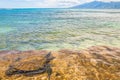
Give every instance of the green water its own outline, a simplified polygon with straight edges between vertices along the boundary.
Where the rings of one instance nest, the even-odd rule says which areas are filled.
[[[6,33],[14,30],[10,27],[0,27],[0,33]]]

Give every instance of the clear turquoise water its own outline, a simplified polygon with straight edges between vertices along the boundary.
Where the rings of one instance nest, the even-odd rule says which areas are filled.
[[[120,47],[120,10],[90,10],[72,9],[0,9],[0,50],[33,50],[46,49],[50,50],[69,49],[80,49],[95,45],[107,45]]]

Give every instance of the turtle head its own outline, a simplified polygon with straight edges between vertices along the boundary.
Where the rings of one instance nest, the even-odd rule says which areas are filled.
[[[50,51],[46,56],[45,54],[46,62],[47,63],[48,63],[56,57],[53,57]]]
[[[51,52],[50,52],[44,56],[46,57],[44,58],[49,58],[51,56]]]

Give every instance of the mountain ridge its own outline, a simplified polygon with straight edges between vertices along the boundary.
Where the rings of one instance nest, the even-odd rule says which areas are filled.
[[[120,1],[118,1],[114,2],[114,1],[109,2],[95,1],[91,1],[93,2],[85,3],[80,5],[74,6],[71,8],[75,8],[88,9],[120,9]]]

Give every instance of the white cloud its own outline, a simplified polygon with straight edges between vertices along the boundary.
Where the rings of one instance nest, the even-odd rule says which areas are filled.
[[[35,5],[38,7],[50,7],[48,8],[53,7],[67,7],[80,3],[80,1],[78,0],[24,0],[29,3],[32,2],[34,6]]]
[[[59,7],[60,8],[65,7],[69,7],[74,5],[81,4],[87,2],[94,1],[92,0],[43,0],[43,2],[40,2],[39,0],[35,0],[39,2],[36,4],[38,7]],[[32,0],[26,0],[29,1],[34,1]]]
[[[34,7],[49,8],[57,8],[55,7],[60,8],[68,7],[72,6],[84,3],[86,2],[95,1],[95,0],[0,0],[0,7]],[[102,1],[106,2],[107,1],[107,2],[112,1],[120,1],[120,0],[96,0],[97,1]]]
[[[95,1],[93,0],[42,0],[42,3],[41,0],[35,0],[34,1],[38,1],[37,6],[40,7],[68,7],[80,4],[87,2]],[[120,1],[120,0],[96,0],[97,1],[102,1],[106,2],[107,1],[107,2],[112,1]],[[29,1],[33,1],[33,0],[26,0]]]

